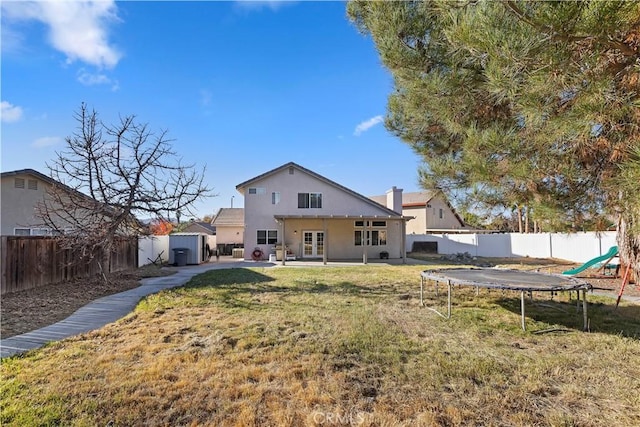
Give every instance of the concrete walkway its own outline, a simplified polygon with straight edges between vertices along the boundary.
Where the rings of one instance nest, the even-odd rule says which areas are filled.
[[[52,325],[19,335],[0,340],[0,359],[38,348],[49,342],[61,340],[68,337],[88,332],[120,319],[132,311],[141,299],[146,296],[163,290],[184,285],[194,276],[203,272],[216,269],[262,267],[273,267],[274,263],[262,262],[231,261],[222,259],[219,263],[214,262],[196,266],[176,267],[177,273],[167,276],[143,279],[139,287],[98,299],[79,309],[67,318]]]

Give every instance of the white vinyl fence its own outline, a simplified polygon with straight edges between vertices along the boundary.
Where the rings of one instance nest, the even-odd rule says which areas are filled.
[[[160,257],[163,262],[168,262],[169,258],[169,235],[163,235],[161,236],[150,236],[140,237],[138,243],[138,267],[150,264]]]
[[[608,252],[611,247],[616,245],[616,232],[583,232],[570,234],[558,233],[545,233],[525,234],[513,233],[491,234],[441,234],[407,235],[407,251],[411,251],[414,242],[437,242],[438,254],[454,254],[467,252],[473,256],[492,257],[520,257],[555,258],[582,263]]]

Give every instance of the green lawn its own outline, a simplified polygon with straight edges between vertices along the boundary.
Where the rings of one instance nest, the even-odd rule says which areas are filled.
[[[372,266],[214,270],[194,278],[187,286],[153,295],[143,300],[135,312],[120,321],[93,332],[60,342],[21,357],[2,360],[1,426],[68,425],[310,425],[463,425],[640,426],[640,306],[624,305],[613,311],[613,300],[590,298],[591,333],[581,333],[582,317],[564,296],[539,295],[527,305],[527,333],[520,329],[519,294],[455,289],[453,318],[447,320],[419,305],[420,272],[425,266]],[[549,329],[557,331],[539,334],[533,332]],[[444,301],[428,300],[430,306]]]

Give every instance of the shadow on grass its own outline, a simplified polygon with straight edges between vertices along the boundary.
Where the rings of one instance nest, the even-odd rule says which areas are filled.
[[[278,280],[291,284],[287,286],[275,285],[276,279],[256,271],[245,268],[235,268],[237,269],[213,270],[196,276],[184,286],[185,291],[194,290],[216,290],[210,295],[199,295],[198,297],[204,300],[216,300],[230,307],[243,308],[251,308],[255,306],[261,295],[278,294],[285,296],[300,294],[334,294],[360,296],[365,298],[396,295],[397,291],[390,287],[384,286],[374,287],[354,284],[348,280],[333,284],[323,283],[320,278],[283,278]]]
[[[626,305],[615,308],[615,300],[611,299],[610,302],[604,303],[600,301],[589,301],[589,295],[587,309],[589,329],[592,332],[604,333],[623,336],[640,340],[640,305],[631,306]],[[537,297],[532,300],[528,298],[525,301],[525,317],[535,321],[579,331],[583,331],[583,321],[582,302],[578,303],[574,300],[570,302],[553,300]],[[505,309],[519,315],[521,311],[519,296],[515,295],[511,298],[505,297],[499,298],[495,302]]]

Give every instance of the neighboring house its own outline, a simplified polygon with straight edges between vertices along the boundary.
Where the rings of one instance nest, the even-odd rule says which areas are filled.
[[[38,209],[46,204],[54,210],[49,213],[50,224],[60,232],[71,232],[80,224],[96,224],[96,220],[104,219],[111,212],[111,208],[80,192],[33,169],[23,169],[14,171],[2,172],[1,177],[0,223],[2,235],[51,235],[55,232],[50,228],[43,225],[43,220],[38,217]],[[66,210],[59,213],[55,210],[62,211],[63,207],[58,205],[51,194],[52,187],[56,187],[57,195],[68,202],[73,201],[83,201],[82,206],[78,205],[75,211]],[[135,217],[118,229],[123,234],[136,233],[142,226]],[[93,210],[88,210],[85,206],[91,206]]]
[[[287,252],[298,259],[346,260],[362,258],[365,263],[369,257],[378,258],[385,255],[390,258],[405,259],[406,222],[409,218],[316,173],[294,163],[288,163],[237,185],[237,190],[244,195],[245,259],[251,259],[254,252],[263,254],[258,258],[264,259],[275,253],[277,246],[285,245]],[[387,206],[400,206],[392,196]],[[283,264],[287,257],[283,256]]]
[[[187,233],[197,233],[206,234],[211,236],[216,235],[216,227],[211,224],[212,223],[201,221],[190,221],[188,225],[181,231]]]
[[[462,219],[448,201],[445,195],[440,191],[428,191],[404,193],[400,190],[393,187],[386,195],[370,197],[371,199],[379,203],[384,203],[391,192],[401,192],[402,214],[406,216],[411,216],[416,218],[407,224],[407,234],[424,234],[436,232],[457,231],[467,229]]]
[[[36,207],[45,200],[49,188],[53,185],[60,185],[60,183],[45,175],[33,169],[25,169],[1,173],[1,213],[0,218],[2,235],[51,235],[51,230],[42,226],[42,221],[36,215]]]
[[[220,255],[231,255],[232,248],[241,247],[244,241],[244,208],[221,208],[215,216],[211,223],[216,230],[216,244],[219,251]]]

